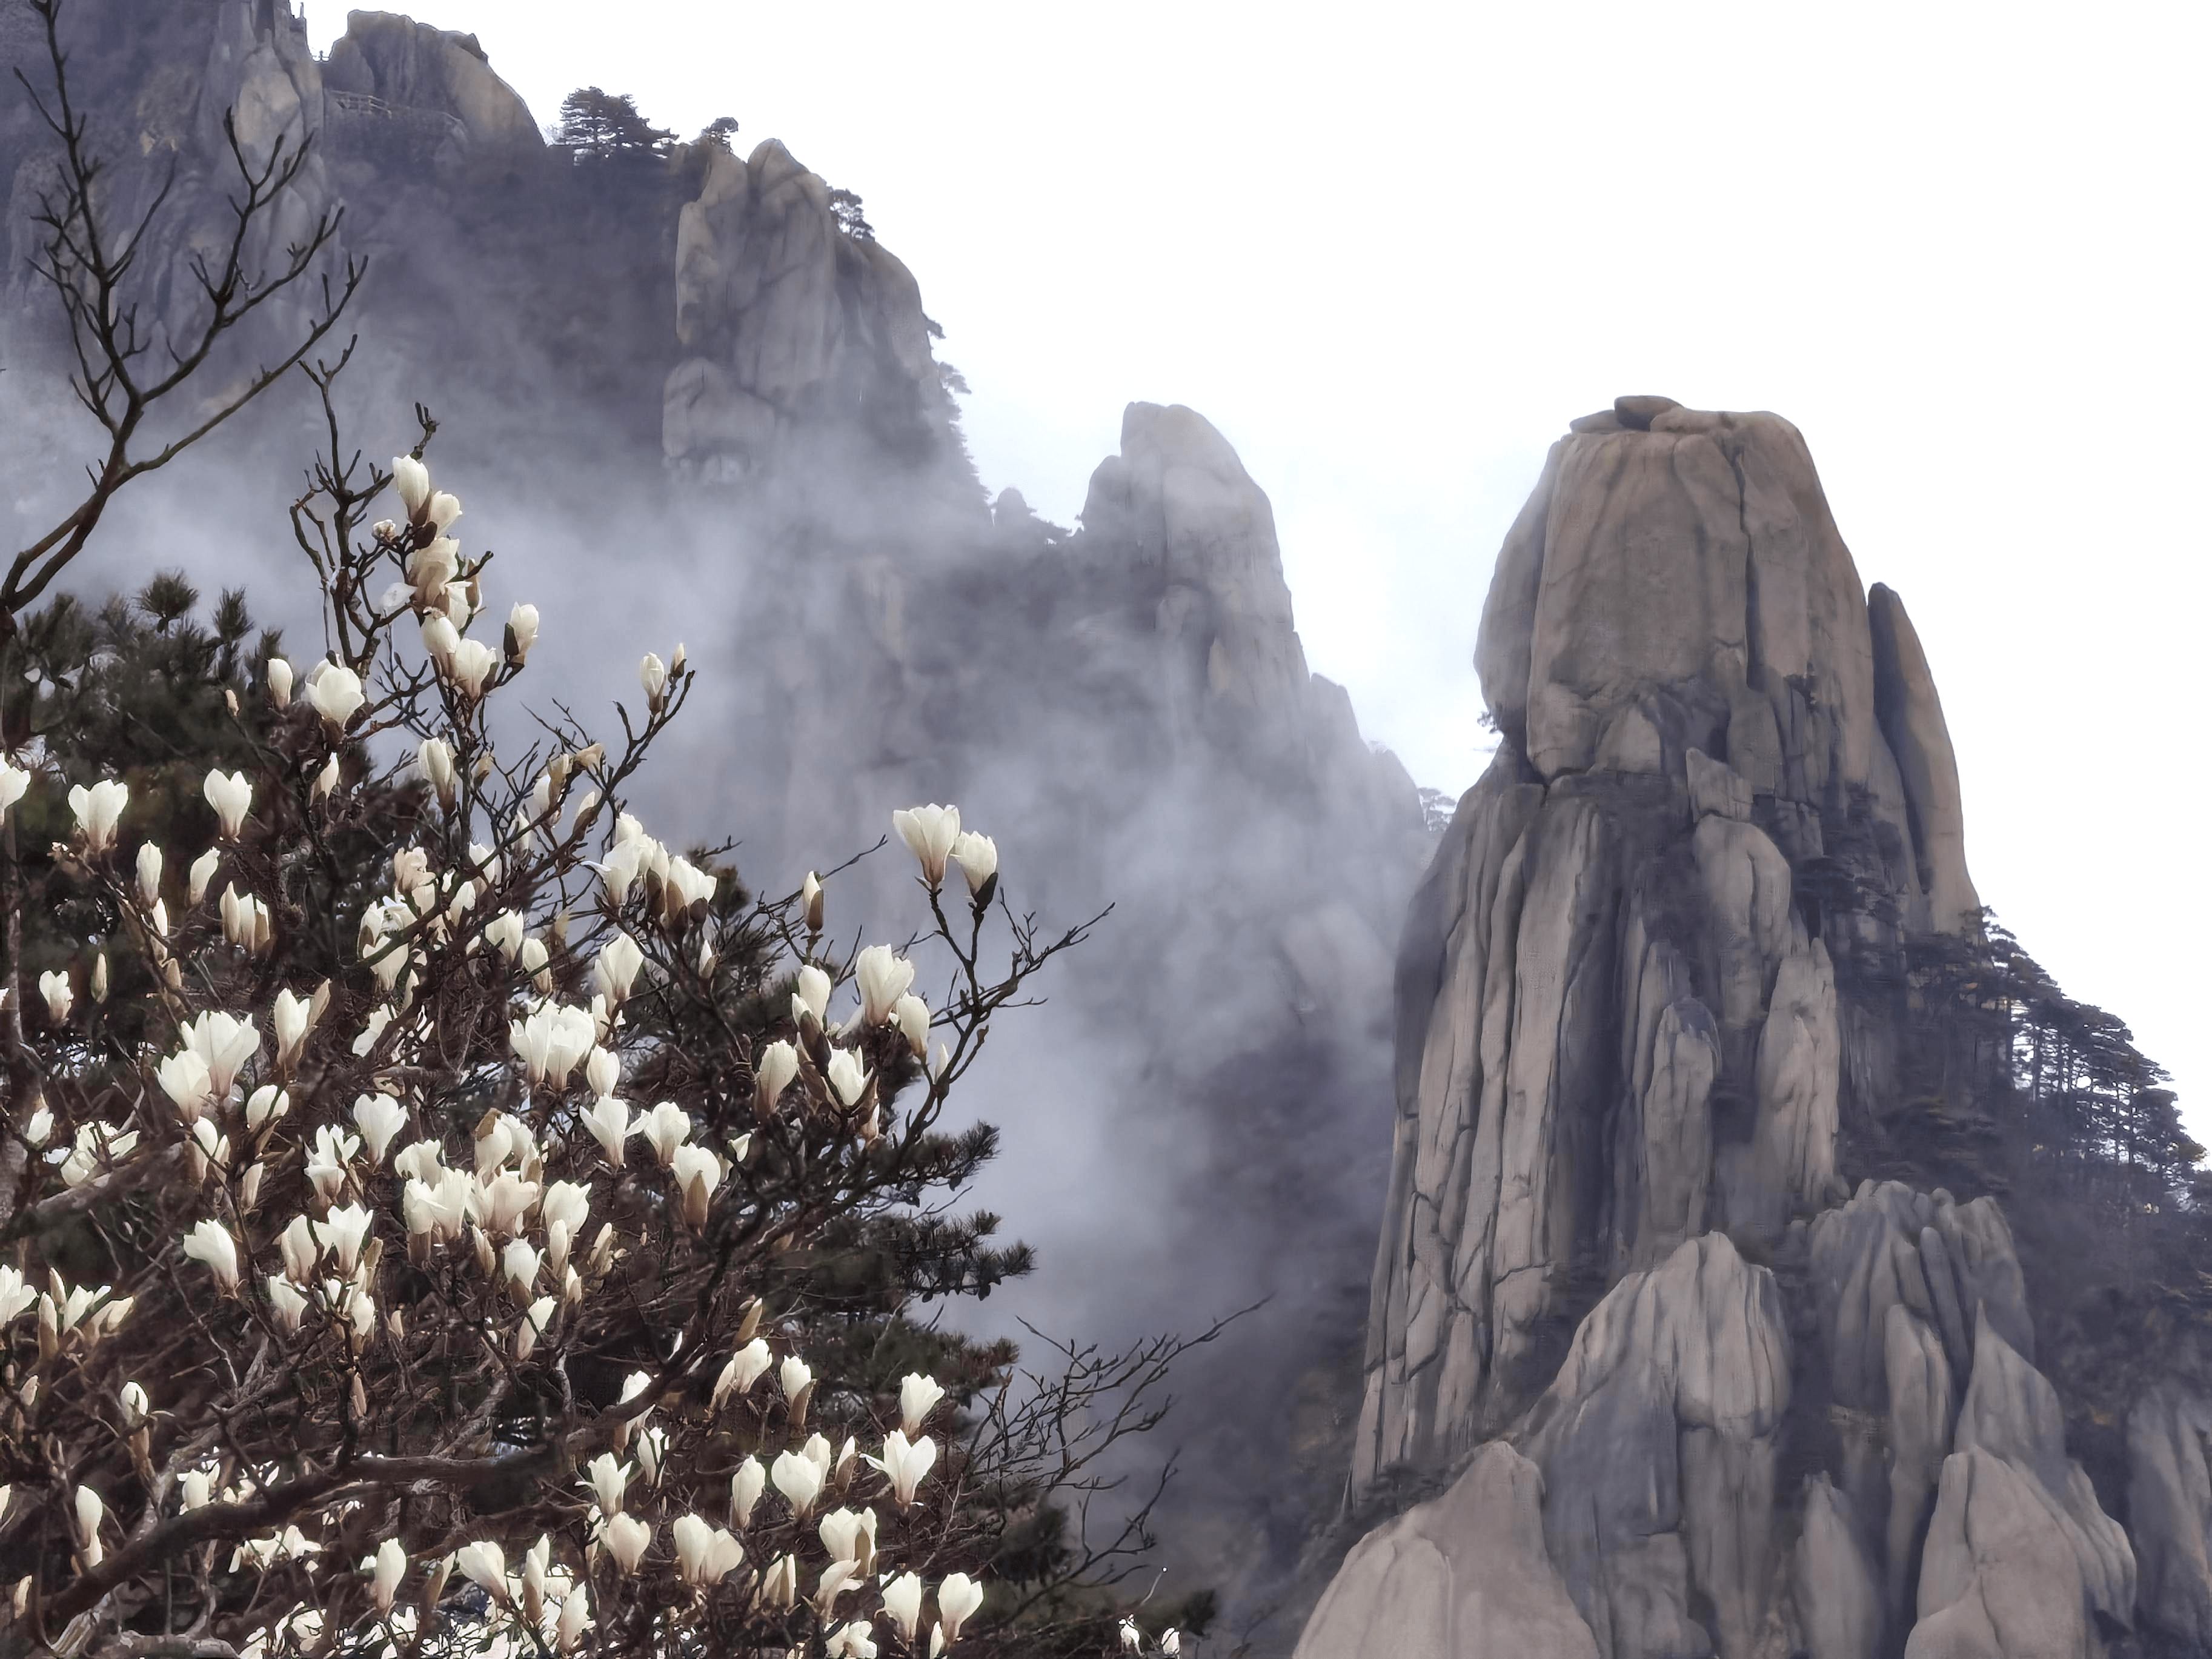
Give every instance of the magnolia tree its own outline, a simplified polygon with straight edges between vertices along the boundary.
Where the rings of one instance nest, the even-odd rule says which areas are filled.
[[[684,649],[645,658],[617,741],[559,718],[520,757],[495,754],[488,716],[526,674],[540,623],[528,602],[501,609],[454,533],[461,509],[414,453],[358,471],[332,448],[294,515],[322,589],[328,654],[309,665],[270,654],[241,672],[230,709],[252,763],[204,775],[205,814],[156,812],[28,726],[0,774],[7,860],[6,1123],[0,1198],[0,1644],[80,1654],[936,1653],[1115,1643],[1111,1584],[1145,1541],[1142,1504],[1097,1543],[1070,1540],[1066,1515],[1108,1483],[1100,1454],[1154,1420],[1171,1341],[1111,1355],[1070,1347],[1054,1373],[1021,1381],[1011,1349],[968,1345],[909,1316],[919,1298],[980,1291],[1025,1262],[945,1205],[994,1149],[988,1129],[945,1130],[949,1096],[1030,975],[1085,930],[1046,936],[1000,898],[995,848],[942,805],[895,815],[920,879],[902,945],[832,945],[821,879],[775,900],[750,895],[713,857],[672,852],[624,807],[631,785],[696,684]],[[25,913],[34,866],[93,921],[33,976]],[[67,823],[52,846],[16,843],[29,823]]]

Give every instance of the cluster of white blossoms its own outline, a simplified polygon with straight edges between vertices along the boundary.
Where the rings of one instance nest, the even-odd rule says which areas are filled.
[[[592,1651],[601,1620],[707,1617],[718,1595],[837,1655],[939,1654],[961,1638],[984,1589],[963,1572],[924,1579],[927,1553],[900,1533],[927,1504],[946,1450],[929,1431],[946,1392],[927,1375],[908,1374],[896,1408],[864,1442],[808,1428],[818,1387],[770,1278],[750,1295],[724,1284],[740,1243],[767,1261],[809,1180],[834,1184],[896,1130],[894,1097],[917,1078],[936,1102],[981,1018],[935,1014],[915,988],[916,963],[885,945],[823,961],[823,892],[811,873],[798,897],[808,952],[791,963],[787,1032],[744,1060],[742,1091],[684,1083],[684,1099],[640,1091],[638,1076],[687,1078],[665,1008],[712,995],[722,951],[737,938],[702,863],[669,849],[612,797],[646,740],[676,710],[691,669],[647,655],[641,671],[649,718],[627,756],[575,738],[532,760],[520,777],[495,761],[484,702],[520,672],[539,632],[536,609],[519,604],[494,648],[471,633],[483,586],[449,532],[461,514],[425,467],[398,457],[392,471],[406,516],[374,532],[404,579],[383,593],[381,620],[411,616],[417,638],[369,634],[376,651],[264,669],[271,713],[297,746],[289,775],[210,771],[215,845],[185,859],[122,829],[131,802],[108,778],[68,791],[74,842],[58,860],[100,887],[118,919],[102,948],[94,1002],[106,997],[106,949],[136,950],[146,987],[138,1088],[74,1085],[58,1062],[17,1128],[52,1204],[137,1203],[172,1245],[131,1295],[0,1264],[0,1334],[8,1341],[0,1449],[21,1470],[0,1502],[52,1508],[68,1539],[74,1575],[25,1577],[13,1607],[98,1623],[134,1576],[219,1540],[213,1570],[260,1586],[226,1593],[252,1613],[238,1650],[264,1656],[318,1650],[338,1629],[404,1650],[442,1618],[506,1632],[515,1650]],[[397,783],[420,781],[424,813],[342,933],[286,890],[287,872],[352,821],[379,746],[406,738]],[[465,1493],[522,1458],[499,1424],[526,1409],[558,1420],[531,1513],[536,1540],[473,1528],[465,1501],[404,1510],[401,1492]],[[998,850],[937,805],[896,813],[935,907],[950,862],[962,870],[979,921],[996,890]],[[167,1368],[118,1388],[102,1356],[152,1290],[175,1325],[138,1351]],[[294,929],[330,928],[340,969],[310,984],[272,983]],[[41,980],[47,1023],[64,1035],[89,1018],[65,969]],[[593,1405],[579,1378],[629,1343],[639,1369]],[[22,800],[35,769],[0,764],[0,815]],[[847,1425],[864,1425],[866,1402],[841,1397]]]

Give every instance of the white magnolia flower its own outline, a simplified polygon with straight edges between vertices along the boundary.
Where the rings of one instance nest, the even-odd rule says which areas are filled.
[[[150,907],[160,901],[164,859],[162,848],[156,843],[150,841],[142,845],[137,856],[136,867],[137,891],[143,903]]]
[[[288,1278],[294,1283],[305,1285],[312,1279],[319,1253],[315,1243],[311,1222],[304,1214],[295,1217],[279,1236],[278,1246]]]
[[[878,1645],[872,1639],[872,1627],[867,1622],[857,1620],[841,1626],[824,1640],[825,1659],[878,1659]]]
[[[915,1058],[919,1060],[927,1055],[931,1018],[927,1006],[920,996],[909,994],[898,997],[890,1008],[890,1018],[906,1038]]]
[[[547,1231],[549,1264],[557,1278],[565,1267],[568,1245],[580,1236],[589,1211],[590,1195],[588,1188],[574,1181],[560,1180],[548,1186],[541,1200],[539,1212]],[[557,1255],[553,1246],[557,1236],[559,1245]]]
[[[418,623],[419,634],[425,653],[440,672],[450,674],[454,653],[459,646],[461,636],[456,625],[449,616],[440,611],[425,615]]]
[[[1133,1615],[1126,1615],[1120,1620],[1119,1633],[1121,1649],[1128,1652],[1141,1652],[1144,1637]]]
[[[510,963],[514,962],[526,937],[525,920],[517,913],[510,909],[502,911],[485,925],[483,936],[497,949],[502,958]]]
[[[50,1108],[42,1104],[35,1109],[22,1132],[26,1142],[34,1148],[44,1148],[51,1134],[53,1122],[53,1115]],[[0,1323],[9,1316],[0,1312]]]
[[[209,886],[219,866],[221,856],[220,850],[211,848],[192,862],[188,870],[188,902],[195,908],[203,902]]]
[[[721,1182],[724,1171],[719,1158],[706,1147],[687,1145],[674,1147],[670,1158],[670,1168],[682,1197],[684,1218],[688,1224],[696,1228],[703,1227],[708,1216],[713,1193]]]
[[[340,773],[339,757],[333,752],[319,770],[311,791],[311,799],[319,801],[331,794],[339,781]]]
[[[718,1378],[712,1395],[711,1408],[719,1411],[726,1400],[733,1395],[744,1396],[772,1363],[769,1344],[764,1338],[756,1337],[735,1352]]]
[[[32,775],[29,770],[15,765],[11,761],[0,760],[0,823],[4,823],[6,812],[21,799],[27,789]]]
[[[98,1547],[98,1535],[106,1514],[106,1505],[98,1493],[88,1486],[77,1486],[74,1494],[74,1510],[79,1542],[89,1553]]]
[[[781,1094],[796,1076],[799,1069],[799,1057],[793,1044],[781,1039],[768,1045],[762,1052],[757,1063],[756,1078],[760,1094],[760,1109],[764,1112],[773,1110]]]
[[[252,790],[252,782],[241,770],[226,775],[218,769],[210,769],[204,782],[204,795],[216,813],[222,838],[228,841],[237,841],[251,806]]]
[[[289,708],[294,681],[294,672],[289,662],[283,658],[271,656],[265,666],[265,680],[272,703],[279,711]]]
[[[804,919],[810,933],[820,933],[823,924],[824,895],[822,883],[815,872],[808,871],[800,890]]]
[[[871,1075],[861,1065],[856,1054],[849,1049],[840,1048],[832,1053],[827,1070],[827,1079],[848,1109],[856,1106],[866,1093]]]
[[[55,1025],[66,1023],[73,1006],[74,995],[67,971],[49,970],[41,973],[39,981],[40,992],[45,1000],[49,1018]]]
[[[635,1574],[652,1540],[652,1528],[643,1522],[628,1514],[618,1514],[607,1519],[600,1542],[626,1576]]]
[[[803,1014],[811,1016],[817,1024],[825,1023],[827,1007],[833,984],[828,974],[813,963],[802,965],[797,975],[794,994],[793,1018],[795,1024],[804,1024]]]
[[[902,1640],[910,1646],[915,1641],[921,1617],[924,1588],[921,1579],[911,1571],[895,1576],[884,1584],[882,1593],[884,1608],[892,1620]]]
[[[856,981],[862,998],[862,1019],[869,1025],[881,1024],[890,1018],[894,1003],[911,987],[915,974],[914,963],[896,956],[887,945],[872,945],[860,951],[855,966]]]
[[[278,989],[272,1001],[271,1024],[277,1046],[276,1062],[279,1068],[287,1071],[297,1061],[311,1023],[311,1005],[308,1000],[296,996],[288,989]]]
[[[585,1060],[585,1081],[595,1097],[608,1095],[618,1085],[620,1079],[620,1063],[616,1055],[603,1047],[595,1046]]]
[[[853,1561],[863,1576],[872,1568],[875,1516],[872,1510],[860,1514],[842,1507],[823,1516],[817,1530],[831,1559]]]
[[[212,1498],[212,1475],[203,1468],[186,1471],[180,1480],[180,1496],[182,1507],[187,1510],[204,1507]]]
[[[434,1243],[448,1242],[460,1237],[474,1204],[477,1188],[465,1172],[449,1170],[438,1171],[434,1176],[409,1178],[403,1191],[403,1215],[410,1235],[427,1237]]]
[[[525,659],[538,637],[540,622],[538,607],[529,603],[518,603],[513,606],[506,626],[510,659],[518,665]]]
[[[126,1425],[134,1429],[145,1422],[150,1414],[150,1401],[146,1390],[136,1381],[126,1382],[119,1392],[119,1401]]]
[[[571,1073],[597,1042],[599,1034],[591,1016],[581,1009],[543,1004],[524,1019],[510,1024],[510,1042],[516,1056],[523,1060],[532,1086],[545,1085],[558,1090],[565,1087]]]
[[[332,736],[342,732],[367,700],[360,676],[344,665],[326,662],[313,677],[307,686],[307,700]]]
[[[461,640],[452,653],[450,663],[451,675],[457,687],[474,700],[483,696],[487,680],[498,665],[498,654],[482,641],[471,638]]]
[[[662,707],[668,676],[668,670],[656,653],[647,653],[641,661],[639,672],[641,683],[646,693],[649,708],[657,714]]]
[[[519,1301],[527,1299],[534,1287],[540,1264],[539,1251],[526,1240],[518,1238],[508,1243],[503,1253],[501,1265],[504,1277],[513,1286]]]
[[[643,951],[629,934],[618,931],[600,948],[594,963],[594,984],[605,996],[610,1007],[617,1005],[629,995],[643,962]]]
[[[390,1141],[406,1126],[406,1111],[400,1103],[386,1094],[362,1094],[357,1097],[353,1109],[353,1119],[360,1130],[372,1164],[380,1164]]]
[[[684,1109],[673,1102],[664,1101],[657,1104],[641,1118],[639,1127],[653,1147],[662,1167],[670,1167],[676,1149],[690,1136],[693,1126]]]
[[[902,1431],[893,1430],[887,1437],[883,1457],[870,1457],[866,1460],[891,1481],[894,1498],[902,1509],[910,1505],[919,1485],[936,1460],[937,1449],[933,1440],[926,1435],[910,1442]]]
[[[538,1182],[527,1181],[514,1170],[502,1170],[479,1187],[478,1218],[489,1231],[501,1234],[519,1233],[525,1217],[539,1199],[540,1188]]]
[[[740,1527],[750,1525],[753,1510],[763,1491],[768,1479],[767,1471],[757,1457],[748,1455],[732,1478],[732,1513]]]
[[[172,1055],[164,1055],[155,1066],[155,1079],[186,1124],[195,1124],[202,1112],[215,1105],[215,1085],[208,1076],[208,1060],[195,1048],[181,1048]]]
[[[638,840],[618,842],[604,860],[589,866],[600,873],[609,904],[617,910],[627,902],[629,890],[640,874],[646,849]]]
[[[715,1584],[743,1562],[744,1553],[740,1542],[726,1529],[715,1528],[695,1514],[686,1514],[674,1522],[672,1531],[681,1576],[686,1583],[700,1589]]]
[[[781,1363],[778,1373],[779,1384],[787,1401],[795,1403],[801,1394],[810,1387],[813,1380],[811,1367],[795,1354],[786,1358]]]
[[[893,828],[919,862],[925,882],[934,891],[942,883],[946,861],[960,833],[960,817],[957,806],[929,805],[893,812]]]
[[[114,780],[102,780],[89,787],[76,786],[69,793],[68,800],[85,842],[87,853],[94,857],[103,854],[113,844],[117,825],[129,799],[128,787]]]
[[[602,1514],[610,1516],[622,1512],[623,1496],[631,1474],[631,1468],[611,1453],[601,1452],[586,1465],[585,1480],[580,1483],[592,1489]]]
[[[506,1605],[510,1595],[503,1551],[496,1542],[483,1540],[464,1546],[454,1556],[454,1565],[470,1580],[485,1591],[497,1605]]]
[[[964,1573],[955,1573],[947,1576],[940,1583],[937,1594],[940,1630],[947,1644],[957,1640],[964,1624],[980,1608],[984,1596],[981,1586]]]
[[[107,954],[103,951],[96,954],[89,981],[88,990],[94,1002],[104,1004],[108,998],[110,985]]]
[[[396,1539],[386,1539],[380,1546],[374,1556],[363,1562],[363,1571],[372,1573],[371,1598],[380,1613],[390,1614],[398,1586],[404,1576],[409,1558],[404,1547]]]
[[[332,1255],[341,1274],[350,1277],[358,1263],[363,1242],[374,1224],[373,1212],[358,1204],[332,1208],[314,1231],[321,1249]]]
[[[699,869],[687,860],[679,856],[669,858],[665,877],[666,890],[672,901],[670,908],[671,915],[678,915],[712,899],[718,884],[718,879],[713,872]]]
[[[795,1516],[805,1516],[821,1492],[823,1482],[823,1472],[807,1456],[787,1450],[777,1455],[770,1471],[772,1482],[790,1504]]]
[[[238,1249],[234,1237],[220,1223],[211,1218],[200,1221],[186,1235],[181,1250],[187,1258],[205,1263],[214,1274],[220,1288],[227,1295],[235,1291],[240,1279]]]
[[[440,535],[408,554],[403,568],[411,590],[411,597],[419,605],[444,610],[447,593],[459,568],[459,545],[453,538]]]
[[[963,832],[957,837],[949,853],[951,860],[959,863],[973,898],[979,902],[985,902],[998,870],[998,852],[992,838],[973,832]]]
[[[441,738],[432,737],[422,739],[417,749],[417,766],[423,777],[432,787],[441,804],[451,808],[456,798],[456,781],[454,757],[451,745]]]
[[[580,1116],[583,1126],[599,1144],[610,1164],[617,1169],[624,1168],[623,1146],[628,1138],[643,1127],[643,1117],[633,1120],[626,1104],[612,1095],[602,1095]]]
[[[259,1036],[250,1019],[241,1019],[219,1010],[203,1011],[181,1033],[192,1050],[206,1061],[213,1096],[219,1102],[228,1097],[239,1072],[258,1054],[260,1044]]]
[[[900,1393],[900,1405],[902,1431],[910,1437],[920,1429],[945,1395],[945,1389],[933,1378],[921,1373],[909,1373],[902,1380]]]
[[[306,1296],[290,1279],[281,1274],[270,1274],[264,1282],[269,1298],[280,1322],[288,1333],[296,1334],[301,1328],[308,1304]]]
[[[428,470],[422,461],[410,454],[395,457],[392,465],[392,477],[404,508],[410,521],[422,513],[428,502],[431,491]],[[461,1567],[465,1573],[469,1570],[464,1564]]]
[[[1181,1639],[1179,1628],[1171,1626],[1161,1635],[1158,1643],[1158,1651],[1172,1659],[1180,1655]]]
[[[248,1099],[246,1115],[248,1132],[257,1132],[264,1125],[283,1116],[289,1112],[290,1105],[289,1092],[273,1085],[264,1085],[254,1091]]]

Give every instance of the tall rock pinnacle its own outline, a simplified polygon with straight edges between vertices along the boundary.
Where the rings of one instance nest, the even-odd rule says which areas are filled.
[[[1413,903],[1396,970],[1396,1144],[1375,1273],[1352,1486],[1355,1504],[1452,1480],[1447,1495],[1376,1529],[1352,1552],[1307,1629],[1299,1659],[1380,1651],[1753,1656],[2084,1653],[2097,1622],[2125,1624],[2136,1598],[2134,1555],[2065,1447],[2051,1385],[2037,1371],[2016,1249],[1996,1202],[1839,1179],[1842,1133],[1894,1113],[1906,947],[1979,936],[1981,909],[1966,867],[1958,773],[1925,655],[1895,593],[1863,591],[1798,431],[1775,415],[1693,412],[1662,398],[1626,398],[1559,441],[1503,546],[1475,659],[1501,744],[1492,768],[1464,798]],[[1518,1601],[1482,1594],[1481,1561],[1500,1548],[1528,1554],[1533,1492],[1540,1491],[1544,1553]],[[2057,1647],[2021,1646],[2035,1617],[2066,1638]]]

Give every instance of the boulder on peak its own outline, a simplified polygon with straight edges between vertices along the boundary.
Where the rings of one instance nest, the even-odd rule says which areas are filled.
[[[356,9],[348,13],[347,33],[333,44],[323,69],[323,83],[343,114],[346,97],[375,100],[384,117],[404,111],[425,112],[447,118],[464,129],[472,155],[514,155],[543,150],[544,139],[526,102],[493,70],[476,35],[438,27],[398,13]]]

